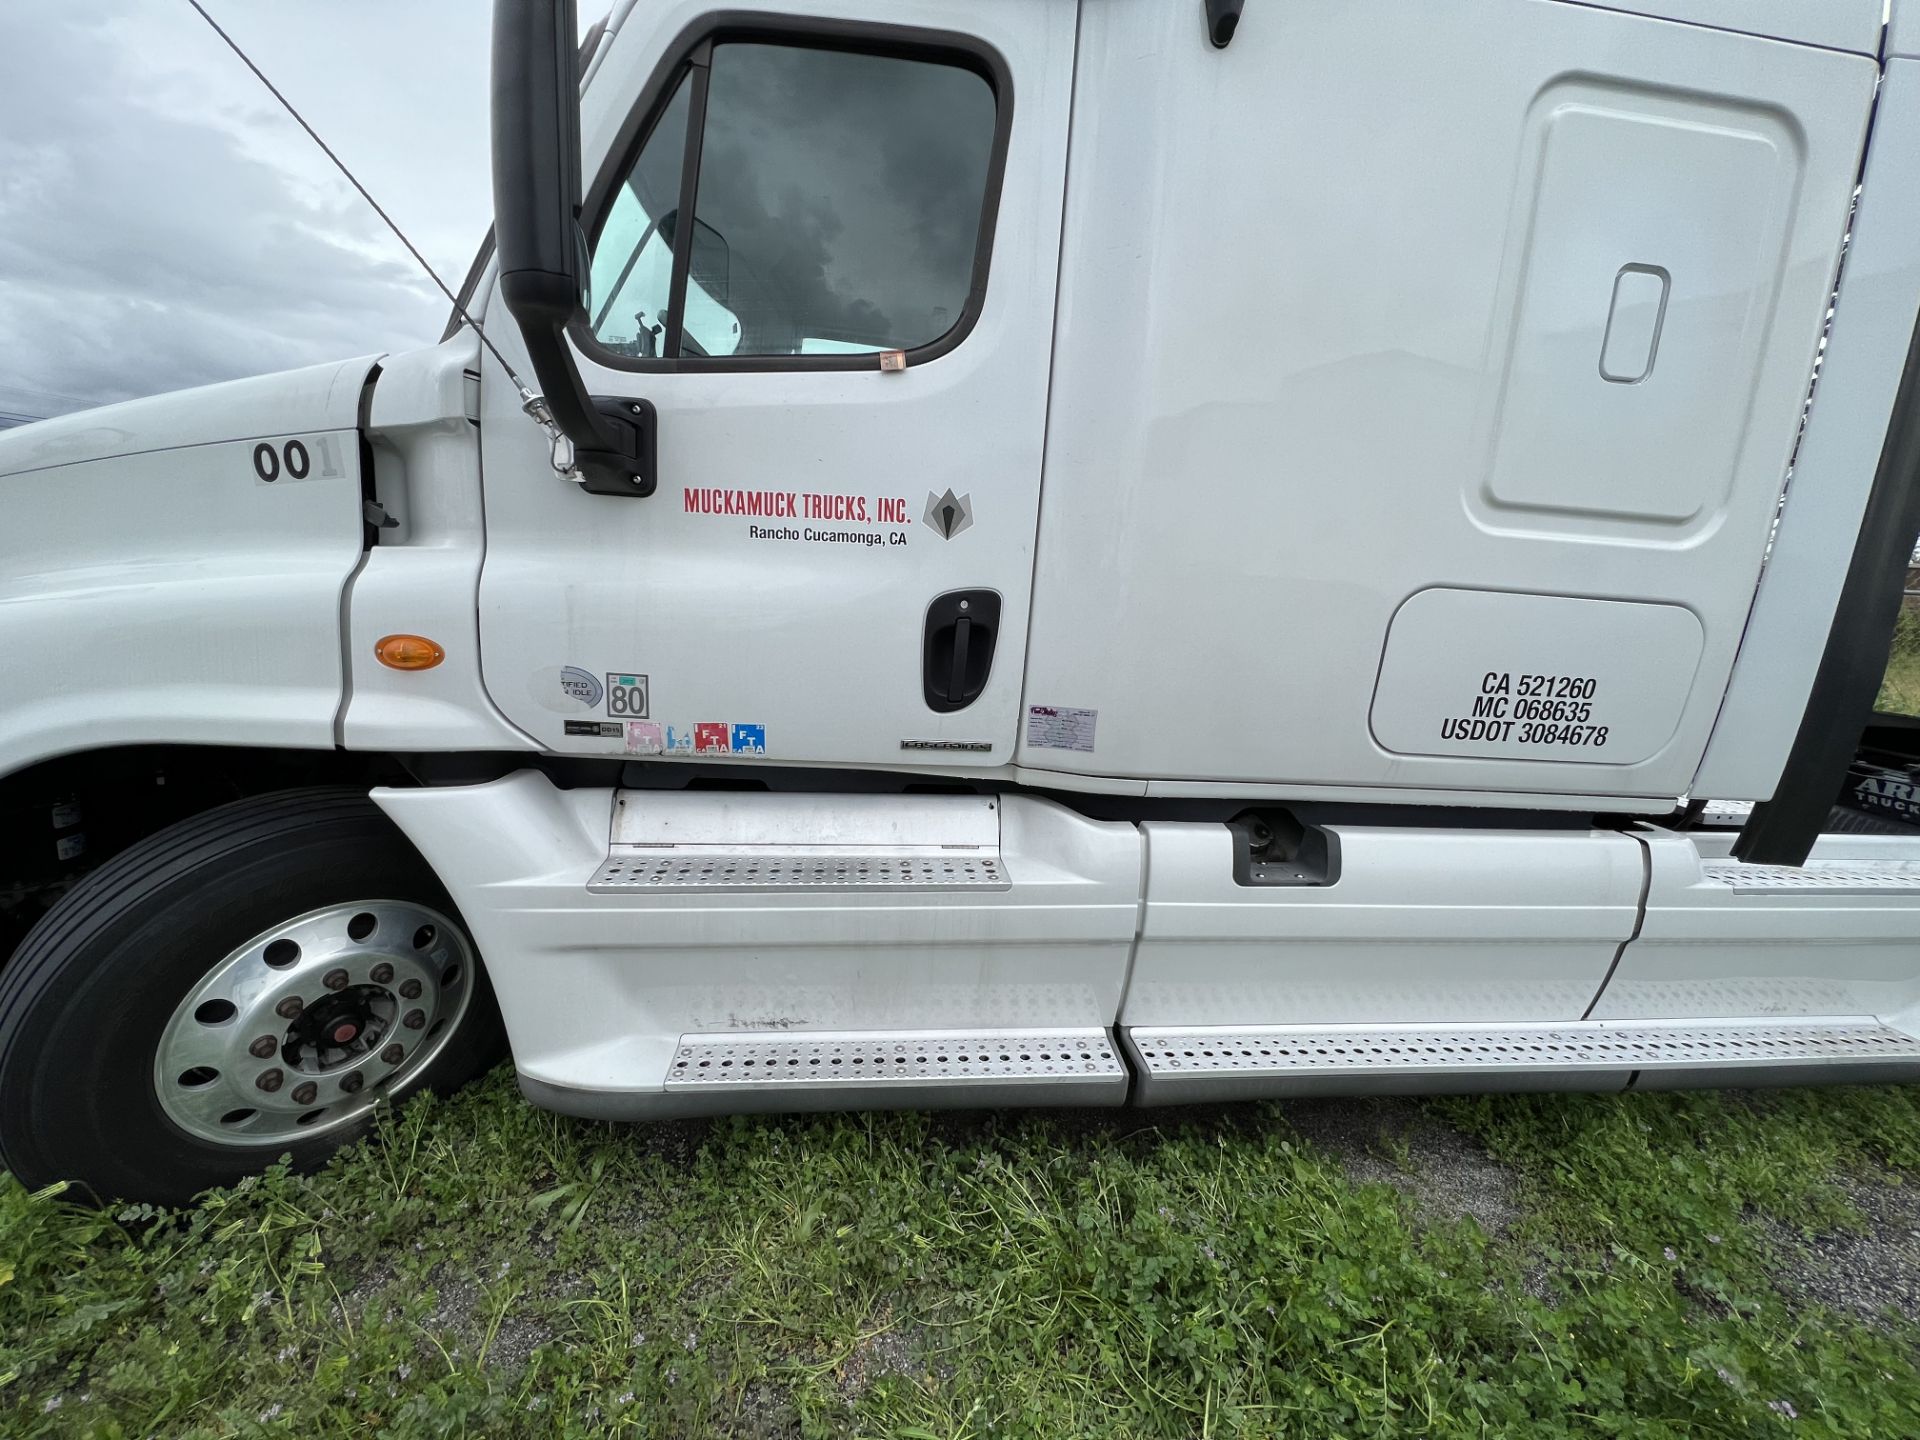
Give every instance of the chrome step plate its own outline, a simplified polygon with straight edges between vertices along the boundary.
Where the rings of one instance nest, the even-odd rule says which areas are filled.
[[[1633,1072],[1699,1084],[1764,1083],[1775,1070],[1782,1082],[1803,1083],[1813,1079],[1890,1078],[1920,1071],[1920,1039],[1870,1020],[1645,1023],[1582,1022],[1556,1026],[1331,1026],[1177,1030],[1136,1028],[1123,1032],[1140,1076],[1139,1101],[1150,1104],[1263,1095],[1343,1093],[1377,1089],[1432,1090],[1619,1088]]]
[[[604,894],[698,892],[726,889],[752,891],[937,891],[1010,889],[1010,881],[998,854],[970,848],[909,853],[763,847],[725,850],[690,846],[661,848],[617,847],[589,881],[588,892]]]
[[[684,1034],[668,1069],[664,1088],[671,1094],[708,1094],[717,1110],[753,1110],[756,1095],[773,1103],[764,1108],[797,1108],[795,1097],[810,1095],[830,1106],[883,1105],[1118,1104],[1126,1097],[1127,1073],[1106,1030],[1090,1029],[1037,1031],[917,1031]]]
[[[1861,860],[1816,861],[1800,867],[1754,864],[1731,860],[1702,862],[1703,878],[1744,894],[1813,893],[1821,894],[1920,893],[1920,860]]]

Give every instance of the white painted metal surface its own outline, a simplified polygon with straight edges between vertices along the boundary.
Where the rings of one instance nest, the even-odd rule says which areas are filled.
[[[364,381],[379,356],[369,356],[165,394],[64,415],[0,435],[0,477],[84,462],[119,458],[233,440],[283,437],[353,427]]]
[[[1124,1035],[1141,1071],[1138,1099],[1148,1104],[1272,1094],[1342,1093],[1376,1089],[1432,1091],[1492,1089],[1618,1089],[1628,1085],[1753,1083],[1757,1076],[1784,1083],[1829,1079],[1885,1079],[1920,1074],[1920,1039],[1866,1017],[1831,1020],[1761,1020],[1729,1018],[1709,1023],[1646,1025],[1579,1023],[1560,1026],[1489,1026],[1343,1025],[1192,1029],[1132,1028]]]
[[[369,358],[142,400],[21,427],[0,439],[0,776],[52,755],[125,743],[331,747],[342,694],[341,594],[361,554],[361,500],[356,412]],[[307,474],[297,479],[279,457],[295,442],[303,448]],[[273,483],[255,469],[257,449],[271,450]]]
[[[1511,0],[1469,6],[1308,0],[1247,18],[1228,51],[1214,52],[1182,6],[1114,0],[1084,10],[1026,704],[1098,711],[1091,752],[1022,741],[1016,760],[1033,772],[1141,777],[1163,792],[1202,782],[1675,797],[1693,777],[1745,622],[1825,312],[1877,70],[1871,59],[1577,5]],[[1390,619],[1411,594],[1438,587],[1508,592],[1516,614],[1537,594],[1614,603],[1615,622],[1530,662],[1551,682],[1587,679],[1598,646],[1611,658],[1645,643],[1634,618],[1652,603],[1690,610],[1704,634],[1673,735],[1651,757],[1556,741],[1557,758],[1391,754],[1365,723]],[[1637,384],[1610,382],[1600,369],[1619,275],[1635,264],[1671,277],[1651,373]],[[1451,636],[1452,682],[1426,698],[1436,733],[1487,672],[1504,668],[1505,615]]]
[[[1780,521],[1713,736],[1693,783],[1694,794],[1761,800],[1771,795],[1799,724],[1853,551],[1920,307],[1920,60],[1889,63],[1883,82],[1843,279],[1811,411]]]
[[[627,733],[567,735],[566,721],[607,712],[563,690],[561,668],[649,675],[652,722],[673,728],[692,755],[702,721],[765,727],[755,759],[889,765],[930,758],[902,741],[985,742],[986,750],[938,752],[943,769],[996,765],[1010,758],[1019,698],[1045,417],[1076,10],[1073,0],[990,0],[964,9],[928,0],[819,0],[802,8],[810,15],[962,29],[998,49],[1015,75],[1014,113],[984,313],[957,350],[908,372],[638,373],[583,364],[593,394],[646,397],[659,411],[660,492],[643,502],[591,496],[552,477],[547,444],[493,366],[483,378],[484,467],[489,539],[480,600],[486,687],[505,713],[549,749],[572,754],[623,754]],[[957,588],[994,588],[1004,601],[992,676],[982,697],[954,715],[930,713],[921,694],[922,629],[929,601]],[[679,0],[633,10],[612,40],[583,106],[583,152],[591,175],[671,38],[713,7],[704,0]],[[707,488],[828,494],[904,501],[911,524],[780,523],[803,539],[755,539],[748,519],[690,511],[687,492]],[[949,488],[970,498],[974,524],[949,540],[923,521],[929,499]],[[807,541],[804,531],[902,535],[899,545]],[[496,327],[495,338],[521,364],[513,327]],[[787,3],[727,7],[792,11]]]
[[[1148,854],[1145,916],[1121,1023],[1146,1027],[1334,1023],[1535,1022],[1578,1019],[1597,992],[1620,945],[1632,933],[1644,874],[1641,846],[1627,836],[1597,832],[1331,827],[1339,848],[1337,883],[1322,887],[1249,888],[1233,884],[1230,834],[1224,826],[1149,822],[1143,826]]]
[[[477,593],[486,533],[480,491],[478,409],[471,402],[483,356],[472,330],[463,330],[441,345],[384,359],[368,419],[368,437],[376,475],[375,493],[396,527],[383,531],[352,581],[348,599],[350,684],[339,739],[350,750],[411,752],[532,750],[539,746],[500,715],[481,685]],[[425,635],[443,646],[447,659],[430,670],[399,672],[378,663],[373,648],[382,637],[396,633]]]
[[[1684,607],[1458,589],[1429,589],[1407,599],[1392,620],[1369,717],[1374,738],[1385,750],[1414,755],[1474,755],[1612,765],[1648,759],[1667,746],[1682,715],[1702,650],[1702,630],[1696,617]],[[1482,663],[1462,668],[1462,645],[1474,645]],[[1565,673],[1562,661],[1578,654],[1577,674]]]
[[[1878,53],[1884,0],[1573,0],[1573,3],[1596,3],[1608,8],[1717,28],[1732,30],[1873,56]]]
[[[707,1032],[1055,1031],[1105,1027],[1118,1011],[1139,909],[1142,842],[1133,825],[1087,820],[1049,802],[1019,796],[998,800],[1000,850],[1009,889],[899,893],[885,889],[767,892],[736,888],[685,893],[588,893],[587,885],[608,855],[613,795],[605,789],[561,791],[537,773],[525,772],[490,785],[429,790],[381,790],[374,795],[445,879],[488,964],[523,1078],[571,1094],[660,1092],[682,1036]],[[709,834],[773,795],[695,793],[657,798],[707,806]],[[919,798],[930,814],[955,797]]]
[[[1889,58],[1920,59],[1920,5],[1916,5],[1913,0],[1890,0],[1891,12],[1886,41],[1886,53]]]
[[[1910,837],[1829,835],[1818,841],[1804,869],[1745,865],[1730,858],[1733,831],[1671,833],[1644,826],[1637,833],[1648,846],[1652,870],[1644,920],[1591,1013],[1598,1020],[1684,1019],[1729,1016],[1900,1016],[1920,1003],[1920,844]]]

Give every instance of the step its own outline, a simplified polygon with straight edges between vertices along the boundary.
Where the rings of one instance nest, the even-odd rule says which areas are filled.
[[[1887,892],[1920,894],[1920,860],[1886,859],[1848,859],[1827,861],[1813,860],[1802,866],[1751,864],[1735,860],[1714,860],[1701,863],[1702,878],[1742,894],[1794,892],[1842,895]]]
[[[778,847],[734,849],[688,846],[650,852],[624,846],[609,856],[588,882],[589,892],[601,894],[631,891],[680,892],[726,889],[775,892],[780,891],[896,890],[1005,890],[1011,885],[999,856],[972,852],[868,852],[809,849],[803,854]]]
[[[664,1087],[669,1094],[710,1097],[714,1111],[816,1108],[862,1107],[1121,1104],[1126,1095],[1127,1073],[1107,1032],[1100,1028],[1032,1030],[704,1033],[683,1035],[670,1063]]]
[[[1356,1093],[1369,1090],[1434,1091],[1510,1089],[1621,1088],[1630,1081],[1649,1089],[1671,1082],[1700,1084],[1807,1083],[1823,1079],[1896,1079],[1920,1072],[1920,1039],[1868,1018],[1661,1023],[1572,1022],[1555,1026],[1352,1026],[1133,1028],[1123,1034],[1141,1081],[1135,1098],[1145,1104],[1245,1098],[1263,1095]]]
[[[1003,891],[1012,886],[1000,849],[999,801],[987,797],[791,796],[663,795],[624,791],[617,797],[608,855],[588,881],[589,894],[713,892],[950,891]]]

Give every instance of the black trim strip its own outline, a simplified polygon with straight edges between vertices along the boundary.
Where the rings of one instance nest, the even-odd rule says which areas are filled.
[[[1773,798],[1755,806],[1732,849],[1735,858],[1752,863],[1798,865],[1805,861],[1843,787],[1884,677],[1910,558],[1920,527],[1920,326],[1915,325],[1881,456],[1825,647],[1798,730]]]
[[[1014,111],[1014,80],[1005,59],[989,43],[965,33],[892,24],[739,11],[715,11],[694,19],[666,48],[588,187],[581,212],[592,251],[611,211],[617,190],[672,99],[674,84],[700,47],[731,41],[759,41],[959,65],[986,79],[996,98],[995,129],[968,296],[953,326],[937,339],[905,352],[908,367],[929,362],[955,349],[970,333],[984,307]],[[627,357],[607,351],[579,318],[567,332],[582,357],[599,367],[636,373],[841,371],[878,369],[878,354],[716,357],[671,353],[662,358]],[[670,340],[677,351],[678,305],[684,298],[684,279],[670,302]],[[691,220],[687,244],[675,250],[675,275],[691,260]],[[689,117],[691,134],[703,129],[704,113]],[[682,203],[688,207],[687,174],[683,172]]]
[[[681,354],[684,331],[683,318],[693,250],[696,238],[694,221],[711,75],[712,44],[703,41],[689,62],[691,89],[673,238],[666,334],[662,350],[663,357],[676,360]]]

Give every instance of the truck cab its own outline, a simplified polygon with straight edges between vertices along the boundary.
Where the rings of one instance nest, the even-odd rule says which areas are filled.
[[[524,1092],[552,1109],[611,1118],[860,1105],[1119,1104],[1379,1089],[1590,1088],[1920,1075],[1920,829],[1893,815],[1830,818],[1868,718],[1920,512],[1920,16],[1873,0],[1492,0],[1476,6],[1139,0],[624,0],[577,55],[570,5],[499,0],[494,51],[494,230],[437,345],[46,421],[0,436],[9,539],[0,549],[0,789],[23,836],[11,911],[23,935],[0,975],[0,1161],[29,1179],[78,1177],[103,1195],[184,1196],[289,1152],[311,1162],[364,1126],[379,1096],[462,1081],[508,1044]]]

